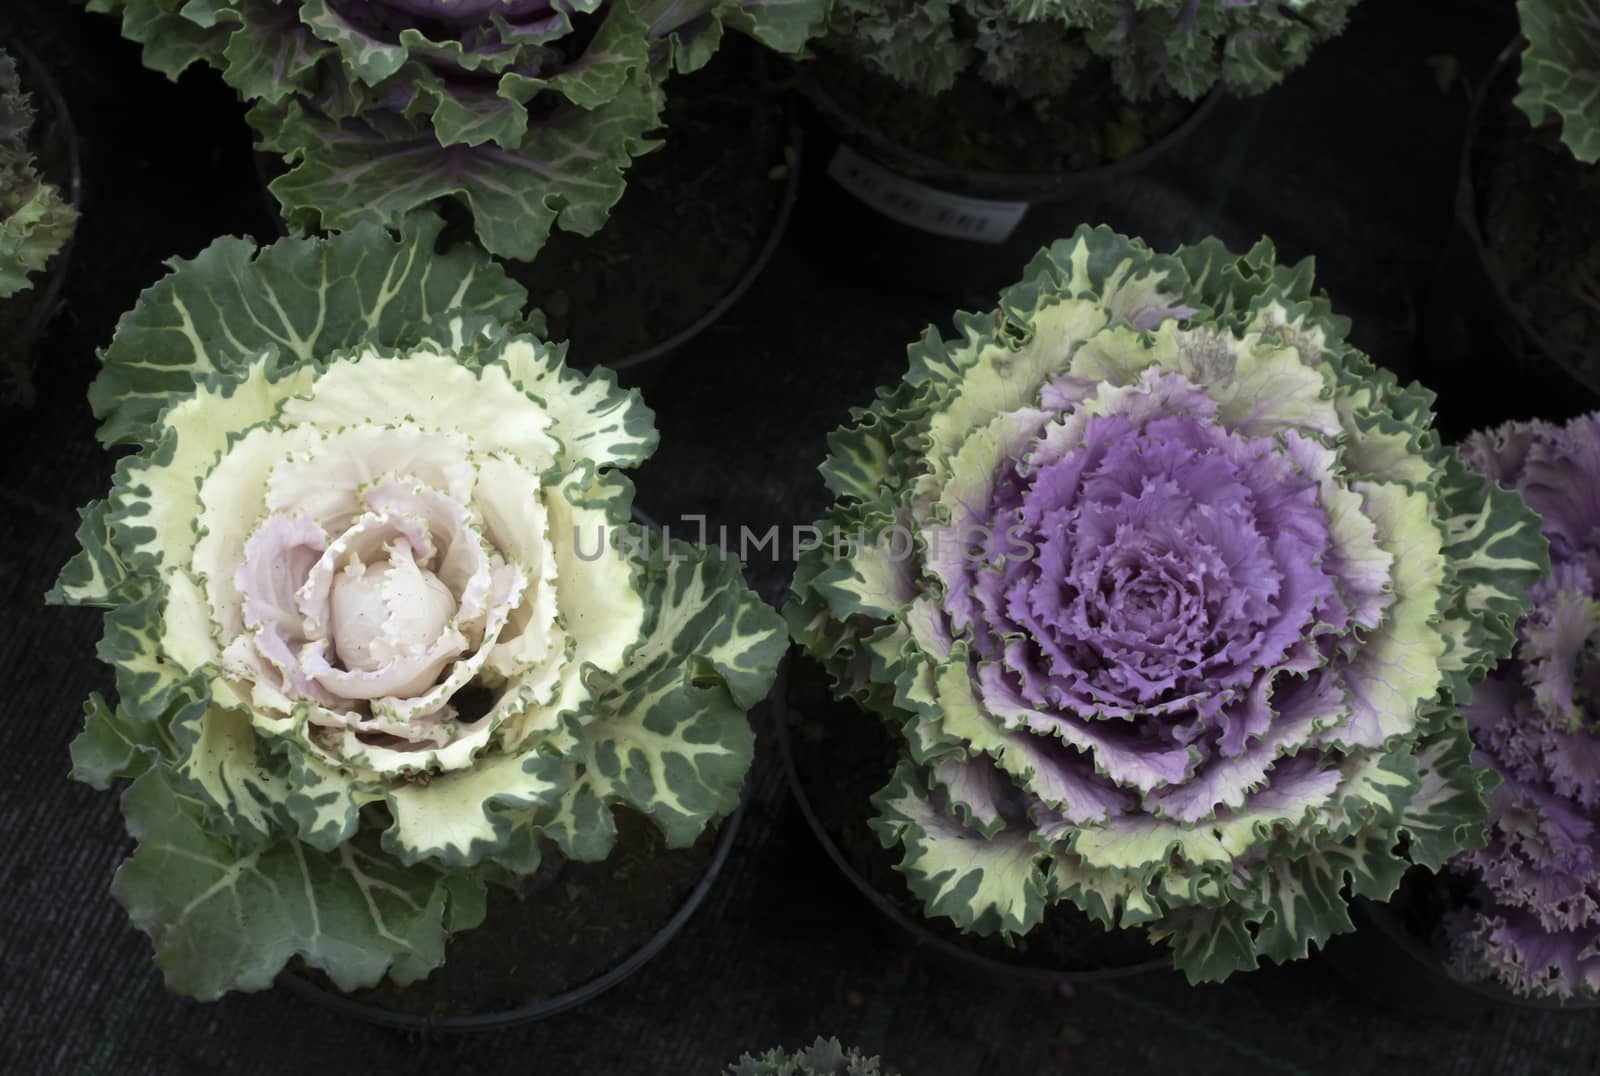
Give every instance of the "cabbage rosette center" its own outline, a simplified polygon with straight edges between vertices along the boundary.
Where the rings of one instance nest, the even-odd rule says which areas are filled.
[[[1239,259],[1212,242],[1165,257],[1104,230],[1085,229],[1041,254],[992,316],[957,315],[958,340],[928,335],[914,348],[908,378],[831,439],[824,475],[839,499],[820,528],[835,537],[799,565],[788,615],[794,637],[831,670],[839,692],[887,718],[903,739],[903,762],[876,799],[878,831],[929,910],[977,932],[1027,933],[1057,901],[1070,901],[1107,927],[1145,927],[1196,980],[1297,956],[1349,926],[1349,895],[1388,896],[1407,861],[1437,863],[1473,839],[1484,810],[1458,706],[1490,661],[1509,646],[1511,627],[1546,559],[1534,518],[1519,499],[1469,474],[1431,432],[1427,392],[1402,387],[1343,342],[1344,326],[1311,291],[1309,268],[1279,268],[1265,243]]]

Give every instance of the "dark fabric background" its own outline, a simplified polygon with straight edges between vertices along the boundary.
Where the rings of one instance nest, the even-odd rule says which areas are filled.
[[[163,258],[193,254],[215,235],[268,229],[238,105],[210,72],[192,71],[176,86],[146,71],[111,23],[54,0],[12,0],[0,15],[59,71],[83,133],[89,187],[65,311],[41,355],[41,397],[31,412],[0,415],[0,601],[0,841],[0,1072],[109,1074],[448,1073],[705,1076],[747,1049],[837,1033],[914,1076],[1085,1073],[1588,1073],[1600,1071],[1600,1014],[1497,1009],[1472,1014],[1377,1002],[1320,958],[1194,990],[1165,974],[1069,993],[983,980],[915,951],[838,877],[791,804],[765,737],[748,815],[725,875],[683,934],[643,972],[588,1006],[536,1026],[480,1037],[422,1041],[341,1019],[279,991],[200,1005],[165,993],[145,941],[106,892],[113,869],[127,850],[114,797],[67,781],[67,750],[85,693],[111,685],[92,655],[100,624],[95,612],[40,608],[41,595],[72,550],[76,508],[106,488],[111,460],[95,446],[84,392],[117,316],[161,273]],[[1469,88],[1510,35],[1509,2],[1368,0],[1351,31],[1270,96],[1221,106],[1140,201],[1146,233],[1163,242],[1216,232],[1237,245],[1271,232],[1286,256],[1318,255],[1321,280],[1356,323],[1355,339],[1383,362],[1408,370],[1435,255],[1447,231]],[[929,320],[947,325],[952,300],[909,294],[893,279],[854,276],[851,243],[806,206],[770,269],[729,317],[683,354],[652,393],[664,447],[638,476],[641,505],[664,522],[686,512],[758,529],[813,520],[825,499],[815,470],[827,431],[903,369],[904,347]],[[787,569],[758,563],[751,573],[768,598],[779,597]],[[1070,205],[1057,214],[1063,233],[1075,223]]]

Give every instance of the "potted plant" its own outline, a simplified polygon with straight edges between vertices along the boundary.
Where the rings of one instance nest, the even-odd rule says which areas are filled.
[[[775,1048],[759,1056],[745,1055],[727,1070],[725,1076],[894,1076],[882,1069],[877,1058],[863,1056],[858,1050],[843,1048],[837,1039],[819,1037],[811,1046],[793,1052]]]
[[[91,0],[90,9],[121,14],[125,35],[144,44],[146,63],[174,77],[196,60],[214,66],[251,106],[247,116],[264,151],[281,160],[269,185],[289,226],[337,231],[367,219],[389,224],[418,206],[442,206],[491,253],[513,262],[512,270],[550,311],[557,338],[572,337],[584,362],[626,363],[705,325],[752,278],[788,217],[787,168],[797,150],[782,97],[761,90],[769,79],[762,49],[723,46],[735,30],[779,51],[797,52],[821,23],[823,0],[756,3],[739,0],[581,0],[379,0],[358,4],[321,0],[199,2],[194,0]],[[590,246],[572,239],[600,233],[635,167],[645,174],[634,205],[619,210],[619,231]],[[628,320],[592,316],[595,293],[629,294],[638,314]],[[571,235],[557,240],[547,271],[535,261],[556,228]],[[684,283],[684,265],[695,268],[693,288]]]
[[[1462,162],[1453,229],[1429,307],[1425,352],[1429,381],[1440,391],[1440,411],[1453,435],[1527,418],[1566,419],[1600,407],[1600,362],[1593,344],[1600,332],[1600,158],[1600,24],[1579,5],[1540,0],[1518,0],[1522,37],[1504,51],[1476,95]]]
[[[125,777],[124,818],[139,847],[117,872],[112,892],[151,940],[170,989],[199,998],[268,987],[289,965],[416,1027],[506,1023],[567,1005],[600,973],[589,947],[632,969],[655,929],[682,923],[678,908],[713,864],[701,835],[736,810],[754,742],[745,711],[766,694],[785,643],[780,619],[745,587],[737,562],[629,527],[632,484],[622,475],[656,448],[652,413],[607,372],[576,374],[522,317],[526,294],[475,248],[438,249],[441,220],[408,216],[394,235],[372,222],[330,239],[288,238],[259,251],[248,241],[223,238],[149,289],[119,325],[90,394],[105,443],[136,449],[119,463],[110,496],[85,509],[81,545],[49,599],[107,609],[101,656],[116,668],[118,702],[90,696],[84,733],[73,744],[73,775],[99,788]],[[561,915],[619,913],[554,935],[512,900],[606,858],[633,881],[593,909],[556,898]],[[435,971],[460,939],[470,943],[469,980],[500,988],[490,999]],[[528,962],[530,935],[545,946]]]
[[[1222,91],[1251,95],[1269,88],[1305,61],[1314,46],[1342,31],[1355,0],[1237,3],[1226,0],[1093,0],[1077,3],[1028,3],[997,0],[837,0],[802,83],[819,119],[808,164],[816,199],[838,235],[871,228],[870,268],[947,295],[992,294],[1034,250],[1063,230],[1057,215],[1142,227],[1140,176],[1191,132]]]
[[[1470,467],[1523,496],[1542,516],[1551,551],[1552,575],[1534,585],[1531,609],[1518,624],[1515,654],[1495,667],[1464,708],[1475,745],[1474,762],[1496,774],[1498,782],[1488,793],[1487,844],[1454,857],[1436,877],[1418,873],[1387,908],[1368,909],[1387,932],[1409,934],[1401,943],[1436,974],[1460,982],[1481,996],[1544,1006],[1589,1007],[1600,1005],[1600,675],[1600,513],[1591,493],[1600,483],[1600,413],[1556,425],[1541,421],[1510,424],[1472,436],[1461,450]]]
[[[0,403],[27,404],[33,399],[32,347],[58,306],[77,215],[76,205],[80,184],[76,138],[60,92],[41,66],[19,50],[23,64],[0,46]]]
[[[991,313],[957,315],[954,340],[930,330],[911,348],[908,374],[831,437],[822,475],[837,499],[818,526],[819,545],[798,562],[786,617],[797,643],[833,677],[836,694],[873,715],[839,721],[827,759],[849,759],[882,723],[895,747],[872,798],[846,806],[871,823],[928,915],[1023,945],[1063,911],[1090,931],[1139,930],[1194,982],[1301,956],[1350,926],[1350,896],[1387,897],[1409,862],[1435,866],[1482,842],[1483,799],[1459,702],[1511,645],[1513,626],[1548,561],[1537,519],[1517,497],[1472,472],[1431,432],[1427,391],[1403,385],[1347,343],[1347,325],[1314,290],[1311,264],[1280,266],[1266,240],[1240,258],[1213,239],[1166,256],[1106,229],[1085,227],[1039,254]]]

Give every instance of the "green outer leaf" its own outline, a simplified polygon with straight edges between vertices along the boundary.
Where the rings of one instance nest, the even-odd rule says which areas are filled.
[[[522,755],[483,755],[472,768],[438,775],[425,784],[399,783],[387,787],[386,798],[394,823],[384,834],[383,849],[406,866],[433,860],[450,869],[475,865],[487,857],[498,858],[513,842],[513,832],[532,809],[548,806],[561,794],[566,783],[561,760],[533,749]]]
[[[1234,904],[1215,908],[1187,908],[1168,916],[1150,930],[1151,941],[1167,941],[1171,944],[1175,966],[1184,972],[1190,984],[1224,981],[1232,972],[1253,970],[1258,964],[1257,947],[1241,908]]]
[[[75,536],[81,548],[62,570],[54,586],[45,596],[45,602],[54,605],[91,606],[110,608],[122,603],[129,578],[128,570],[114,546],[108,518],[109,500],[98,500],[80,510],[80,524]]]
[[[295,28],[292,9],[273,0],[226,0],[249,13],[245,17],[218,2],[214,25],[235,26],[220,54],[209,52],[206,61],[221,69],[224,80],[246,100],[258,98],[279,101],[295,93],[315,90],[317,66],[333,52],[332,46],[320,40],[306,29]],[[191,20],[199,18],[199,3],[191,0],[185,12]],[[207,49],[215,49],[215,37],[206,39]]]
[[[1307,957],[1313,945],[1321,945],[1334,935],[1354,930],[1344,894],[1344,873],[1339,864],[1324,857],[1304,856],[1293,859],[1273,858],[1265,872],[1264,902],[1268,910],[1262,919],[1255,941],[1255,950],[1279,964]]]
[[[319,38],[337,47],[342,62],[361,80],[370,85],[377,85],[400,70],[409,59],[409,49],[403,44],[385,42],[363,33],[348,21],[326,0],[299,0],[300,20]]]
[[[0,220],[0,300],[6,299],[30,287],[30,276],[44,270],[49,261],[66,243],[73,233],[78,214],[50,184],[38,182],[26,201]],[[5,205],[0,201],[0,213]]]
[[[485,314],[516,325],[526,302],[526,292],[480,251],[462,245],[442,254],[435,251],[443,223],[423,213],[401,220],[393,236],[372,222],[330,239],[285,239],[259,251],[249,240],[222,237],[193,259],[169,261],[173,272],[144,292],[135,307],[120,320],[111,344],[102,353],[103,369],[89,390],[91,406],[103,422],[100,437],[105,444],[154,444],[158,433],[157,418],[175,396],[191,393],[196,383],[211,375],[234,373],[249,356],[275,347],[286,360],[313,362],[360,343],[400,348],[422,340],[448,313]]]
[[[1549,112],[1557,113],[1562,123],[1562,139],[1578,160],[1588,164],[1600,161],[1600,0],[1518,0],[1517,7],[1527,45],[1522,56],[1519,91],[1514,101],[1535,126],[1544,123]]]
[[[151,767],[154,751],[147,746],[136,722],[130,721],[125,714],[112,710],[101,695],[94,692],[84,704],[85,727],[70,745],[72,777],[102,791],[108,790],[115,779],[138,777]]]
[[[531,260],[555,223],[585,235],[598,229],[623,190],[622,174],[634,158],[655,146],[645,136],[659,125],[665,79],[704,66],[722,40],[724,25],[744,31],[776,50],[796,55],[825,22],[826,0],[573,0],[551,6],[533,26],[496,10],[459,32],[426,18],[402,13],[386,30],[375,30],[331,0],[91,0],[91,9],[121,15],[123,34],[143,44],[146,63],[173,78],[197,60],[211,65],[245,99],[263,148],[282,154],[291,171],[271,184],[291,225],[339,230],[368,218],[391,224],[412,209],[445,197],[468,204],[479,243],[498,255]]]
[[[566,344],[549,345],[532,336],[507,336],[501,327],[483,335],[491,344],[476,356],[481,361],[503,363],[516,385],[541,402],[553,421],[546,432],[558,442],[566,460],[585,459],[599,466],[637,466],[651,456],[660,442],[652,411],[645,405],[637,389],[621,389],[612,370],[601,367],[581,372],[565,365]]]
[[[166,767],[179,792],[208,808],[201,820],[207,830],[242,847],[255,847],[273,841],[279,832],[291,832],[287,816],[290,791],[286,765],[269,754],[244,712],[216,708],[203,695],[178,707],[169,721],[176,752]]]
[[[241,854],[226,841],[209,835],[198,820],[206,809],[176,793],[167,774],[158,767],[138,778],[123,797],[123,808],[130,833],[140,842],[137,851],[118,869],[112,891],[137,926],[150,936],[170,990],[204,1000],[214,1000],[229,990],[264,990],[294,955],[325,971],[339,988],[347,990],[375,985],[386,974],[402,985],[421,978],[444,959],[446,885],[434,870],[398,868],[363,842],[347,843],[331,854],[319,852],[286,838]]]
[[[520,102],[529,101],[540,90],[546,88],[557,90],[569,101],[586,110],[598,109],[629,89],[629,83],[649,66],[651,44],[647,38],[645,23],[628,4],[613,1],[607,4],[603,21],[578,60],[555,73],[532,77],[511,68],[500,78],[498,96]],[[447,143],[457,140],[447,136],[440,122],[440,113],[435,113],[434,119],[440,142]],[[502,145],[513,147],[519,144],[522,136],[520,131],[516,139],[500,141]]]
[[[1471,761],[1472,746],[1464,717],[1457,711],[1437,708],[1427,718],[1436,730],[1417,756],[1421,786],[1405,807],[1398,822],[1408,839],[1406,851],[1411,862],[1436,870],[1458,852],[1484,847],[1487,810],[1483,797],[1491,771],[1474,768]]]
[[[633,159],[657,145],[645,136],[659,124],[663,98],[656,84],[637,76],[618,94],[590,111],[569,103],[532,122],[517,147],[442,145],[431,130],[380,129],[363,120],[338,121],[316,116],[293,101],[283,108],[261,102],[248,117],[262,133],[264,146],[285,155],[292,168],[269,185],[291,223],[342,231],[372,220],[391,227],[411,211],[444,197],[458,196],[472,209],[478,240],[492,255],[532,261],[554,225],[585,236],[597,232],[624,191],[623,174]]]
[[[122,35],[143,45],[143,63],[174,80],[191,65],[219,52],[225,45],[230,29],[227,24],[213,22],[208,24],[194,21],[179,13],[186,0],[90,0],[89,11],[122,15]]]
[[[1467,468],[1454,448],[1446,450],[1444,476],[1437,501],[1445,542],[1444,551],[1454,575],[1454,599],[1443,611],[1443,631],[1451,647],[1442,660],[1449,695],[1458,706],[1470,701],[1472,687],[1515,645],[1518,619],[1532,607],[1531,588],[1550,571],[1549,543],[1542,533],[1540,517],[1517,495]]]
[[[147,725],[162,719],[183,683],[186,672],[166,659],[162,651],[162,596],[153,592],[105,614],[103,635],[95,650],[98,658],[115,668],[119,708],[141,724]]]
[[[948,917],[960,927],[983,935],[998,932],[1004,935],[1027,933],[1043,919],[1048,886],[1040,863],[1045,851],[1030,841],[1026,833],[1003,831],[988,836],[937,810],[929,800],[915,766],[902,761],[887,786],[872,797],[880,814],[870,822],[886,849],[900,843],[906,852],[898,869],[905,874],[908,886],[924,903],[928,915]]]
[[[635,7],[651,40],[668,40],[672,69],[684,74],[698,69],[710,60],[721,41],[725,25],[749,35],[778,52],[795,55],[822,29],[828,4],[821,0],[635,0]]]
[[[691,845],[707,824],[734,811],[754,751],[754,735],[744,712],[767,695],[787,643],[781,619],[743,584],[738,563],[674,540],[667,551],[653,535],[649,558],[640,565],[639,586],[646,603],[647,622],[639,642],[615,677],[595,673],[595,716],[584,726],[578,772],[555,811],[542,821],[545,833],[571,858],[587,860],[605,858],[615,837],[609,806],[623,803],[650,817],[666,836],[669,848]]]
[[[446,929],[453,935],[476,928],[481,925],[487,913],[487,886],[483,877],[476,873],[459,872],[444,875],[444,883],[449,892],[446,914]]]
[[[1051,903],[1066,898],[1106,929],[1127,928],[1147,922],[1159,916],[1159,910],[1149,897],[1144,879],[1134,874],[1122,874],[1086,867],[1082,860],[1062,850],[1056,850],[1052,855],[1049,877]]]

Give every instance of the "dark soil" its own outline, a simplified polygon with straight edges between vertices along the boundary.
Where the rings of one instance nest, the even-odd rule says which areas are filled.
[[[353,1001],[430,1020],[507,1012],[567,993],[601,976],[650,942],[675,914],[708,870],[715,853],[718,828],[709,828],[692,848],[670,851],[653,823],[635,811],[616,809],[617,842],[609,858],[599,863],[570,862],[547,848],[546,862],[515,891],[491,885],[483,923],[448,940],[444,964],[421,982],[400,988],[386,980],[375,988],[344,994]],[[336,990],[322,973],[296,965],[296,971],[332,992]]]
[[[1560,126],[1550,122],[1534,127],[1512,103],[1518,67],[1508,64],[1491,84],[1482,109],[1471,162],[1479,226],[1492,269],[1511,300],[1551,354],[1594,390],[1600,391],[1600,216],[1600,166],[1579,163],[1560,141]]]
[[[44,269],[31,277],[31,287],[0,303],[0,405],[31,406],[34,396],[32,345],[37,335],[43,332],[53,311],[40,310],[40,303],[59,303],[59,294],[51,282],[64,271],[69,245],[55,255]],[[59,111],[57,102],[48,87],[35,84],[36,68],[12,49],[22,87],[30,95],[35,114],[31,137],[36,167],[42,179],[55,187],[63,199],[73,200],[72,183],[73,134],[68,119]]]
[[[1387,903],[1388,909],[1406,930],[1437,956],[1442,964],[1448,957],[1448,940],[1445,929],[1446,920],[1457,909],[1476,905],[1476,881],[1445,869],[1435,873],[1419,867],[1412,867],[1403,875],[1400,885]]]
[[[1133,156],[1171,133],[1195,112],[1198,104],[1174,97],[1159,97],[1135,104],[1120,96],[1103,65],[1090,67],[1078,79],[1072,94],[1028,100],[965,72],[951,89],[932,97],[908,88],[891,78],[838,55],[822,52],[812,66],[811,80],[841,112],[902,147],[956,169],[1017,175],[1059,176],[1088,170]]]
[[[703,69],[668,81],[663,146],[637,160],[628,173],[626,192],[599,233],[587,238],[556,229],[535,262],[508,267],[547,316],[551,340],[570,340],[569,361],[578,366],[614,363],[669,340],[711,312],[754,267],[782,212],[792,139],[788,112],[765,53],[740,35],[729,32],[713,60]]]
[[[975,955],[1015,967],[1075,973],[1131,967],[1164,958],[1138,931],[1107,931],[1066,901],[1052,906],[1039,926],[1009,945],[998,936],[985,937],[963,932],[947,918],[925,918],[923,906],[895,867],[901,856],[900,849],[885,850],[868,824],[873,812],[869,798],[889,781],[899,749],[883,721],[849,704],[831,700],[825,675],[816,663],[794,656],[790,662],[785,711],[786,729],[800,786],[828,836],[861,878],[927,931]]]

